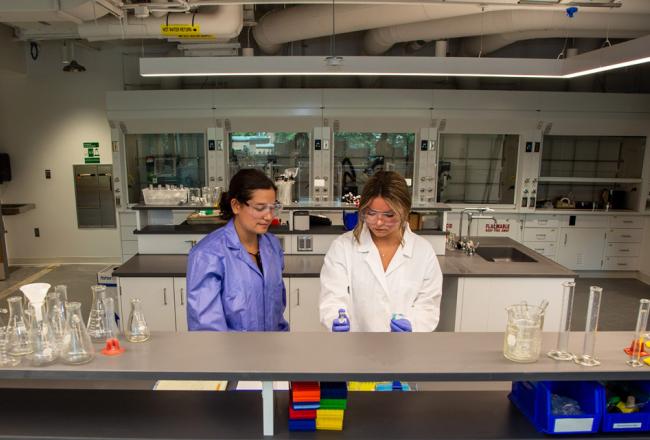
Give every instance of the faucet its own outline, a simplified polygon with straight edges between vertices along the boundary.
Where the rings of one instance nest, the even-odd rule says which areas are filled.
[[[493,209],[486,207],[479,207],[475,208],[466,208],[461,211],[460,218],[459,239],[457,243],[457,247],[465,251],[469,256],[474,255],[479,242],[473,243],[470,238],[471,224],[473,219],[487,219],[491,220],[497,225],[497,221],[495,217],[490,215],[485,215],[486,212],[494,212]],[[463,214],[467,215],[468,223],[466,236],[463,239]]]

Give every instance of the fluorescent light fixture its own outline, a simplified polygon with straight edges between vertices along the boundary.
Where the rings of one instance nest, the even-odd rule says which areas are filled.
[[[527,59],[495,58],[445,57],[355,56],[343,57],[334,61],[330,58],[314,56],[208,57],[186,57],[140,58],[140,74],[145,77],[156,76],[400,76],[423,77],[448,76],[475,77],[506,77],[567,79],[638,64],[650,62],[650,35],[586,53],[567,59]]]

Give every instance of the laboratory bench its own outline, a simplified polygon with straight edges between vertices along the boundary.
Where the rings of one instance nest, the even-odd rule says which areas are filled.
[[[203,439],[212,438],[263,438],[265,434],[283,438],[398,438],[469,439],[526,439],[551,438],[536,432],[533,426],[507,399],[507,392],[497,391],[349,392],[343,432],[288,433],[288,392],[271,390],[270,381],[454,381],[458,382],[535,380],[574,381],[603,380],[649,380],[650,372],[647,368],[634,369],[627,366],[622,348],[630,343],[630,332],[602,332],[597,335],[596,356],[602,363],[597,367],[584,367],[571,362],[554,361],[542,355],[537,363],[519,364],[506,360],[502,354],[503,333],[345,333],[219,333],[215,332],[169,333],[154,332],[149,342],[138,344],[124,343],[126,353],[117,357],[97,356],[90,364],[76,366],[56,365],[36,368],[24,366],[0,369],[0,385],[10,380],[16,385],[3,388],[3,398],[0,402],[0,438],[104,439],[127,438]],[[201,391],[159,391],[76,387],[73,381],[100,381],[104,383],[163,379],[194,380],[261,380],[265,386],[262,392],[246,391],[209,392]],[[597,438],[647,438],[647,433],[599,435],[571,435],[574,439]],[[68,381],[65,390],[34,386],[35,381],[47,382]],[[542,353],[554,347],[558,334],[544,333]],[[579,352],[582,345],[583,333],[571,333],[570,349]]]

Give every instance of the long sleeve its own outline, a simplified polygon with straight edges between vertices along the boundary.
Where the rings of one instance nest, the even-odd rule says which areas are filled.
[[[320,276],[321,283],[320,298],[320,321],[327,329],[331,329],[333,320],[338,317],[338,310],[343,307],[347,312],[352,324],[354,318],[351,314],[350,306],[351,302],[349,293],[350,289],[349,282],[350,276],[348,272],[351,268],[347,267],[345,255],[345,243],[341,240],[337,238],[332,244],[325,257]]]
[[[432,252],[426,262],[427,267],[423,281],[412,308],[413,309],[409,314],[412,319],[413,332],[431,332],[437,327],[440,316],[440,304],[442,293],[442,273],[437,258]]]
[[[188,327],[190,331],[204,330],[221,331],[228,331],[228,326],[226,321],[222,302],[223,278],[223,265],[219,258],[201,251],[196,248],[189,254],[187,272],[187,315]]]

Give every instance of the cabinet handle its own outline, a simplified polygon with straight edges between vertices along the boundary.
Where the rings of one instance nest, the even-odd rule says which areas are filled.
[[[545,225],[548,223],[548,220],[538,220],[538,224]]]
[[[631,224],[634,222],[630,220],[624,220],[623,223],[627,224]]]
[[[541,239],[542,239],[546,238],[546,234],[536,234],[536,238]]]
[[[184,290],[182,287],[180,290],[180,305],[184,305]]]
[[[628,234],[624,234],[620,236],[623,238],[632,238],[632,236]]]
[[[618,266],[626,266],[629,264],[625,263],[617,263]]]
[[[630,252],[630,249],[621,249],[618,251],[623,252]]]
[[[166,306],[168,304],[167,301],[166,288],[163,288],[163,293],[164,305]]]
[[[297,300],[297,304],[295,305],[300,306],[300,290],[298,287],[296,290]]]
[[[567,234],[565,233],[564,242],[565,247],[567,243]]]

